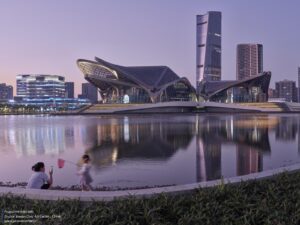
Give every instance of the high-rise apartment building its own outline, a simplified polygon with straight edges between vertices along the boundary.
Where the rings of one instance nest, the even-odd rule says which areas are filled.
[[[254,76],[258,75],[263,72],[263,46],[260,44],[239,44],[238,46],[237,44],[236,65],[236,79],[239,80],[245,79]]]
[[[284,81],[275,82],[275,89],[278,96],[276,97],[280,98],[284,98],[286,102],[297,102],[297,93],[296,82],[294,81],[286,80],[282,80]]]
[[[89,83],[82,83],[82,91],[81,95],[77,96],[80,98],[84,98],[88,99],[93,103],[97,103],[98,99],[98,93],[97,86],[96,88],[93,84]]]
[[[0,86],[0,100],[8,100],[13,99],[13,87],[10,85],[6,85],[5,83],[1,83]]]
[[[53,75],[39,75],[28,74],[24,75],[17,75],[17,95],[18,97],[22,97],[28,99],[39,99],[60,98],[64,98],[65,96],[65,79],[63,76]]]
[[[74,82],[65,82],[65,90],[66,98],[74,98]]]
[[[197,90],[201,81],[216,81],[221,80],[221,12],[211,11],[206,14],[202,15],[197,15],[197,31],[196,42],[197,46],[196,57],[196,74]]]

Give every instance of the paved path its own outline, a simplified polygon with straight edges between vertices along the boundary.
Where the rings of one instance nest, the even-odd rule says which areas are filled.
[[[132,196],[139,198],[148,198],[161,193],[172,194],[178,194],[187,193],[191,192],[200,187],[211,187],[222,184],[235,183],[255,179],[263,179],[268,178],[276,174],[283,172],[289,172],[296,171],[300,170],[300,163],[289,166],[283,167],[277,169],[265,171],[259,173],[255,173],[243,176],[229,178],[221,180],[210,181],[190,184],[173,186],[165,187],[161,187],[145,189],[132,190],[112,191],[92,191],[86,192],[76,191],[54,190],[45,190],[27,189],[16,187],[0,187],[0,196],[4,195],[9,193],[15,196],[22,196],[29,199],[46,200],[78,200],[87,202],[92,201],[111,201],[117,199],[123,199]]]

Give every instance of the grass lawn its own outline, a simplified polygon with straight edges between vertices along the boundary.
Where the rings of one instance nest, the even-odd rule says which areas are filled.
[[[193,194],[175,196],[161,195],[148,199],[135,199],[133,196],[126,200],[119,200],[107,203],[103,202],[82,203],[78,201],[40,201],[8,196],[2,196],[0,202],[0,207],[2,214],[2,218],[9,219],[15,215],[27,215],[27,220],[36,216],[45,218],[39,218],[31,224],[42,224],[87,225],[116,224],[121,225],[134,224],[149,225],[167,224],[171,225],[180,224],[184,225],[201,224],[214,224],[218,225],[225,224],[239,224],[243,225],[250,224],[284,224],[288,225],[295,224],[300,224],[300,172],[290,174],[283,173],[267,180],[243,182],[235,185],[222,185],[212,188],[203,188],[196,190]],[[16,224],[28,224],[26,223],[13,223]]]

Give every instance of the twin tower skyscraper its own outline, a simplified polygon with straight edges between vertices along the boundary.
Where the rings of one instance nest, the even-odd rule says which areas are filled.
[[[196,84],[198,89],[200,82],[207,81],[217,81],[221,80],[221,40],[222,34],[221,23],[222,17],[221,12],[210,11],[206,14],[202,15],[197,15],[197,24],[196,49],[197,47],[196,56]],[[251,76],[255,76],[263,72],[263,48],[261,44],[238,44],[237,49],[236,79],[240,80],[251,77]]]

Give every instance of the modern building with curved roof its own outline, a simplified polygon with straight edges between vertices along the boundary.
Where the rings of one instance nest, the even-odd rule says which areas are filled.
[[[202,81],[199,86],[199,96],[202,100],[207,101],[222,102],[226,103],[241,102],[264,102],[268,100],[268,92],[271,76],[271,72],[263,72],[262,74],[241,80],[227,81]]]
[[[197,101],[196,90],[185,77],[181,78],[168,67],[166,66],[134,66],[127,67],[113,64],[105,61],[99,58],[95,57],[95,61],[93,61],[82,59],[77,60],[77,65],[84,75],[85,79],[97,87],[98,87],[101,97],[104,103],[151,103],[171,101]]]

